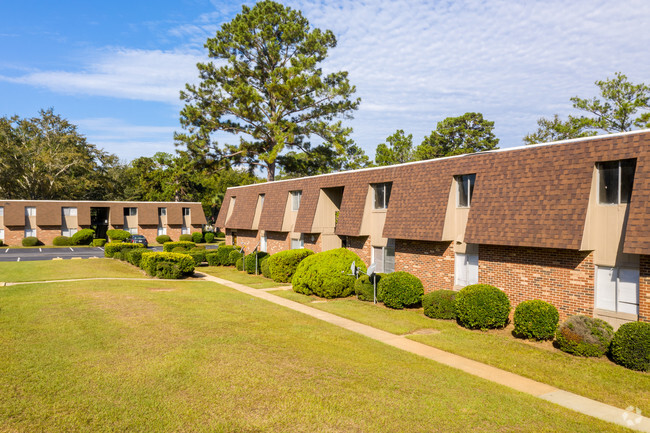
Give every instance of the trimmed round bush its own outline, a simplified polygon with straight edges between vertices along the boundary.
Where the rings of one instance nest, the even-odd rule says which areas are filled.
[[[191,234],[192,242],[197,243],[202,243],[203,241],[203,236],[202,232],[195,232]]]
[[[306,249],[297,249],[293,250],[288,250],[279,252],[269,257],[269,268],[270,276],[274,281],[287,283],[292,281],[292,278],[300,262],[309,256],[314,255],[313,251]]]
[[[127,240],[131,236],[129,232],[122,230],[116,229],[112,229],[107,231],[107,235],[108,237],[111,241],[118,240],[122,241]]]
[[[141,256],[140,267],[152,276],[157,276],[159,264],[164,262],[176,264],[183,276],[190,275],[194,272],[195,263],[192,257],[187,254],[181,254],[169,252],[149,252]]]
[[[242,271],[243,269],[243,257],[238,258],[235,265],[237,270]]]
[[[205,242],[207,243],[211,243],[214,241],[215,237],[214,233],[210,232],[206,232],[204,235]]]
[[[182,234],[181,236],[180,234],[179,241],[189,242],[192,242],[192,235],[188,234]]]
[[[156,272],[155,276],[162,279],[179,279],[183,277],[183,273],[180,269],[179,265],[175,263],[171,262],[160,262],[156,264]]]
[[[366,272],[366,267],[363,261],[354,253],[344,248],[340,248],[310,255],[300,262],[292,280],[293,290],[298,293],[311,294],[326,298],[345,297],[350,296],[354,291],[354,285],[356,278],[350,274],[351,265],[354,261],[361,272]],[[270,257],[276,257],[277,253]]]
[[[206,262],[207,260],[209,266],[219,266],[220,264],[219,255],[215,252],[210,253],[206,254]]]
[[[269,261],[270,255],[266,255],[261,259],[260,266],[260,270],[263,276],[267,278],[271,278],[270,268],[269,265]]]
[[[225,233],[220,231],[216,233],[215,236],[217,239],[221,239],[221,240],[225,239]]]
[[[243,254],[238,250],[233,249],[229,252],[228,257],[228,258],[225,263],[228,265],[236,264],[239,259],[243,257]]]
[[[616,332],[611,342],[610,349],[612,360],[616,363],[630,369],[640,371],[650,371],[650,323],[638,322],[631,322],[621,325]]]
[[[155,239],[158,244],[163,244],[169,242],[171,242],[171,237],[167,235],[160,235],[155,238]]]
[[[103,239],[99,238],[97,239],[93,239],[92,245],[96,247],[103,247],[106,243],[106,239]]]
[[[129,250],[124,250],[126,261],[135,266],[140,267],[140,264],[143,253],[144,254],[150,253],[150,251],[144,248],[136,248]]]
[[[72,242],[70,238],[66,236],[58,236],[53,239],[53,245],[56,246],[71,246]]]
[[[71,239],[73,245],[90,245],[92,242],[95,234],[94,230],[90,229],[82,229],[74,234]]]
[[[563,351],[574,355],[590,357],[598,357],[602,356],[607,352],[614,334],[613,327],[603,320],[581,315],[576,315],[570,317],[560,325],[556,333],[556,343],[558,348]]]
[[[260,252],[262,251],[250,254],[245,257],[244,263],[244,267],[247,273],[252,274],[258,273],[261,271],[260,268],[261,260],[268,255],[266,252]],[[256,269],[256,262],[258,267]],[[257,256],[257,263],[256,261]]]
[[[436,319],[440,319],[451,320],[456,319],[455,300],[457,292],[450,290],[436,290],[423,295],[422,304],[424,310],[424,314],[428,317]]]
[[[205,250],[193,250],[186,254],[188,254],[194,259],[195,263],[197,266],[201,264],[206,261],[206,254]]]
[[[22,240],[22,246],[28,247],[32,247],[38,245],[39,245],[40,241],[35,237],[27,237]]]
[[[457,319],[461,326],[471,329],[479,329],[483,330],[495,328],[502,328],[507,324],[510,310],[510,303],[508,297],[504,292],[493,286],[486,284],[473,284],[465,287],[458,292],[455,299],[456,313]]]
[[[559,315],[558,311],[552,304],[539,300],[530,300],[521,302],[516,308],[514,314],[514,334],[528,339],[541,340],[549,340],[553,339],[559,323]]]
[[[183,248],[186,252],[197,246],[193,242],[183,241],[179,241],[177,242],[167,242],[163,244],[163,252],[172,252],[174,249],[179,248]]]
[[[383,302],[388,308],[401,309],[405,307],[412,307],[420,304],[424,293],[424,289],[420,279],[406,272],[394,272],[384,276],[379,282],[377,286],[377,291]]]
[[[231,266],[235,264],[236,260],[231,263],[229,259],[230,252],[234,250],[237,246],[229,245],[222,245],[217,248],[216,253],[218,256],[217,265],[226,266]]]
[[[379,283],[382,277],[386,275],[382,273],[380,274],[373,274],[372,278],[365,274],[360,276],[354,283],[354,291],[358,299],[362,301],[373,302],[374,300],[374,282]],[[377,299],[380,303],[381,301],[377,292]]]

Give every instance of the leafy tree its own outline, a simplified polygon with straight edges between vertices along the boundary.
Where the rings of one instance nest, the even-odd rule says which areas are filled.
[[[486,121],[481,113],[468,112],[461,116],[447,118],[437,124],[436,129],[430,136],[424,138],[423,142],[415,149],[415,160],[423,160],[470,153],[497,149],[499,140],[493,133],[494,122]]]
[[[368,158],[364,151],[350,140],[344,147],[346,152],[341,153],[329,146],[321,145],[314,148],[307,152],[295,152],[291,151],[279,156],[277,160],[280,167],[280,173],[278,177],[283,179],[310,176],[338,171],[351,170],[367,167],[370,164]]]
[[[589,118],[569,116],[566,121],[561,120],[557,114],[552,119],[540,118],[537,122],[538,126],[538,130],[534,133],[526,135],[523,140],[525,144],[534,144],[562,140],[591,136],[595,135],[596,131],[589,129],[593,123]]]
[[[88,143],[83,135],[79,134],[75,126],[49,109],[40,111],[38,117],[21,119],[17,116],[0,118],[0,196],[9,199],[93,199],[102,198],[102,191],[109,187],[107,172],[120,165],[116,156],[107,153]]]
[[[414,157],[412,134],[406,135],[403,130],[397,130],[395,133],[386,138],[386,143],[379,144],[376,149],[375,163],[379,166],[384,166],[412,161]]]
[[[339,153],[344,153],[350,129],[342,127],[341,121],[334,121],[337,116],[349,117],[358,106],[360,100],[351,98],[356,89],[348,81],[347,72],[342,71],[324,75],[318,65],[327,57],[327,50],[336,46],[336,38],[330,30],[312,29],[307,19],[298,11],[268,0],[258,2],[254,7],[243,6],[241,14],[222,26],[215,36],[205,42],[209,57],[217,59],[218,63],[198,63],[201,82],[197,85],[187,85],[180,98],[187,103],[181,112],[181,124],[188,132],[174,135],[178,144],[185,145],[193,158],[266,168],[268,181],[274,179],[279,155],[286,150],[312,153],[312,146],[308,140],[315,136],[324,142],[323,146],[331,147]],[[214,140],[217,132],[231,133],[239,136],[239,144],[221,146]]]

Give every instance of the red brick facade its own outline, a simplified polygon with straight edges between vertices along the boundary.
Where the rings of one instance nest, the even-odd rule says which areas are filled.
[[[453,289],[454,285],[454,254],[452,246],[450,242],[435,242],[400,240],[396,240],[395,249],[395,271],[402,271],[410,273],[417,276],[421,279],[425,288],[425,292],[442,289]]]
[[[364,262],[367,266],[371,263],[372,253],[372,249],[371,245],[370,238],[366,236],[360,237],[347,236],[347,249],[353,252],[359,256]]]
[[[267,252],[270,254],[274,254],[278,252],[290,249],[290,240],[287,232],[280,232],[266,231],[267,239]]]
[[[304,248],[309,249],[315,253],[322,252],[322,237],[318,234],[304,234]]]
[[[640,273],[639,296],[639,320],[641,321],[650,322],[650,256],[646,255],[640,255]]]

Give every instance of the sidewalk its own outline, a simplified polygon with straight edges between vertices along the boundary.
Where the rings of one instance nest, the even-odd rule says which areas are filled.
[[[254,289],[247,286],[205,274],[204,279],[226,286],[247,294],[299,312],[400,349],[460,370],[464,372],[559,405],[564,407],[602,420],[620,425],[639,431],[650,433],[650,419],[633,412],[621,409],[539,382],[475,361],[384,331],[271,294],[264,290]]]

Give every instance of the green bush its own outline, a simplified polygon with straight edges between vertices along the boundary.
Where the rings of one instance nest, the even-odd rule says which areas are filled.
[[[225,234],[226,233],[218,231],[220,232],[217,232],[215,236],[217,239],[221,239],[221,240],[225,239]]]
[[[69,237],[65,236],[58,236],[53,239],[53,245],[56,246],[70,246],[72,245],[72,241]]]
[[[139,267],[143,254],[149,254],[152,252],[144,248],[136,248],[129,250],[125,250],[121,253],[125,254],[126,261],[135,266]]]
[[[487,329],[504,327],[507,324],[510,310],[510,303],[508,297],[504,292],[493,286],[485,284],[473,284],[465,287],[458,292],[456,296],[456,311],[457,319],[462,326],[471,329],[479,329],[483,330]]]
[[[570,317],[560,325],[556,333],[556,344],[559,349],[565,352],[580,356],[593,357],[599,357],[603,355],[607,352],[614,334],[613,327],[603,320],[581,315],[576,315]]]
[[[206,262],[207,260],[209,266],[219,266],[220,264],[219,255],[215,252],[211,253],[206,254]]]
[[[232,263],[229,259],[230,252],[234,250],[236,246],[228,245],[222,245],[217,248],[216,253],[218,256],[217,265],[226,266],[231,266],[235,264],[236,260]]]
[[[381,274],[373,274],[372,278],[365,274],[361,275],[354,283],[354,290],[356,295],[358,299],[363,301],[374,302],[375,281],[378,286],[380,279],[387,274],[379,273]],[[381,300],[377,292],[377,301],[381,302]]]
[[[155,238],[155,239],[157,243],[162,245],[163,244],[172,241],[170,236],[166,235],[160,235]]]
[[[616,363],[630,369],[640,371],[650,371],[650,323],[638,322],[631,322],[621,325],[616,332],[611,342],[610,349],[612,360]]]
[[[235,265],[237,270],[242,271],[243,269],[243,257],[238,258]]]
[[[4,246],[4,240],[2,239],[0,239],[0,246]]]
[[[272,255],[266,255],[261,259],[260,266],[260,270],[263,276],[267,278],[271,278],[271,276],[269,264],[269,259]]]
[[[228,265],[236,264],[239,259],[243,257],[243,254],[238,250],[232,249],[228,255],[228,259],[225,263]]]
[[[105,257],[114,257],[114,254],[121,251],[130,250],[136,248],[143,248],[143,244],[120,243],[111,243],[113,242],[105,244],[104,253]]]
[[[558,311],[552,304],[539,300],[530,300],[521,302],[516,308],[514,314],[514,331],[515,335],[530,339],[539,340],[549,340],[553,339],[559,323],[559,315]]]
[[[300,262],[309,256],[314,254],[313,251],[306,249],[297,249],[293,250],[288,250],[279,252],[270,256],[268,265],[269,267],[270,276],[274,281],[286,283],[292,281],[292,278]]]
[[[183,234],[179,236],[179,241],[192,242],[192,235],[188,234]]]
[[[90,245],[92,242],[95,234],[94,230],[90,229],[82,229],[74,234],[71,239],[73,245]]]
[[[406,272],[394,272],[384,276],[379,282],[377,286],[377,290],[383,302],[388,308],[401,309],[405,307],[414,307],[421,303],[424,292],[423,284],[420,279]]]
[[[269,255],[265,252],[257,252],[248,255],[245,257],[244,264],[245,269],[248,274],[253,274],[261,272],[260,265],[262,259]],[[256,263],[258,264],[256,268]],[[257,256],[257,263],[256,261]]]
[[[203,241],[203,236],[202,232],[195,232],[191,234],[192,241],[196,243],[202,243]]]
[[[188,251],[196,246],[195,243],[186,241],[178,241],[176,242],[167,242],[163,244],[163,252],[171,252],[175,249],[178,248],[182,248],[186,251]]]
[[[126,240],[130,238],[130,233],[126,231],[122,230],[111,229],[113,230],[107,230],[107,235],[110,240],[111,241],[118,240],[122,241]]]
[[[316,295],[325,298],[346,297],[351,295],[354,291],[354,285],[356,278],[350,274],[351,263],[355,262],[360,271],[365,273],[366,267],[362,260],[354,253],[344,248],[340,248],[310,255],[300,262],[292,280],[293,290],[299,293]],[[272,258],[278,254],[273,254]]]
[[[170,252],[183,254],[184,253],[188,253],[189,251],[189,250],[183,247],[178,246],[178,247],[173,248]]]
[[[31,247],[36,246],[40,244],[40,241],[35,237],[27,237],[22,240],[22,245],[26,247]]]
[[[206,261],[206,254],[205,250],[193,250],[188,253],[193,259],[195,263],[197,266],[201,264]]]
[[[190,252],[201,251],[206,251],[206,247],[202,245],[198,245],[190,249]]]
[[[456,319],[455,300],[457,292],[450,290],[436,290],[431,292],[430,292],[423,296],[422,303],[425,315],[429,318],[451,320]]]
[[[211,243],[214,241],[215,237],[214,233],[210,232],[206,232],[204,235],[205,242],[207,243]]]
[[[171,262],[160,262],[156,264],[156,272],[155,276],[162,279],[179,279],[183,277],[183,274],[178,265],[178,264]]]
[[[194,272],[195,263],[192,257],[187,254],[181,254],[169,252],[149,252],[148,254],[144,254],[141,258],[140,267],[152,276],[157,276],[158,268],[158,264],[163,263],[171,263],[177,265],[183,276],[190,275]]]
[[[106,239],[103,239],[99,238],[97,239],[93,239],[92,245],[96,247],[103,247],[106,243]]]

